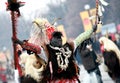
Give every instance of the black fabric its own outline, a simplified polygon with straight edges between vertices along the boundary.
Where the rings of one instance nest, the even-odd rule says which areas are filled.
[[[57,31],[56,31],[52,33],[52,37],[56,37],[61,38],[62,34],[61,32]]]
[[[20,83],[39,83],[31,77],[30,76],[26,76],[24,77],[23,77]]]
[[[20,83],[48,83],[46,82],[48,81],[42,80],[38,82],[31,77],[30,75],[26,75],[28,76],[24,76],[20,78]]]
[[[20,56],[22,52],[20,51],[22,50],[18,50],[17,52],[19,57]]]
[[[92,40],[90,39],[86,39],[88,40],[83,41],[79,47],[78,49],[79,49],[81,59],[83,64],[85,68],[88,72],[92,71],[98,67],[98,63],[96,62],[97,56],[94,50],[91,51],[87,48],[86,47],[88,44],[92,44]]]
[[[96,57],[96,53],[95,55],[94,51],[90,51],[87,49],[81,52],[81,59],[84,66],[87,71],[91,71],[95,69],[98,65],[95,60],[98,59]]]
[[[78,67],[76,64],[72,55],[73,55],[73,50],[71,46],[67,43],[63,46],[64,49],[69,48],[70,51],[72,52],[71,55],[68,60],[69,60],[68,67],[66,70],[61,70],[61,69],[58,65],[57,61],[57,57],[56,53],[61,52],[58,50],[53,49],[49,46],[51,45],[47,45],[47,46],[49,53],[49,61],[48,62],[52,61],[50,62],[52,62],[53,72],[52,78],[53,80],[62,79],[74,79],[72,78],[77,77]],[[43,73],[45,81],[46,80],[52,80],[49,78],[51,78],[49,65],[48,63],[47,67]],[[63,55],[62,57],[64,58]]]
[[[119,59],[117,57],[116,53],[113,51],[109,51],[111,52],[104,51],[103,53],[104,61],[110,71],[109,73],[108,73],[111,78],[116,79],[114,78],[119,78],[120,76],[120,68]]]

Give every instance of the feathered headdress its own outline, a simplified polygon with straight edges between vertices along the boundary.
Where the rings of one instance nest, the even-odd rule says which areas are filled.
[[[51,37],[52,32],[54,32],[55,28],[55,27],[50,24],[47,19],[43,18],[39,19],[41,18],[38,18],[34,20],[33,23],[33,27],[31,31],[31,36],[29,40],[30,43],[34,43],[39,45],[40,46],[45,42],[49,42],[49,40]]]
[[[108,6],[108,3],[107,2],[103,0],[99,0],[98,11],[98,15],[101,16],[103,15],[103,12],[105,12],[104,6]]]
[[[103,0],[96,0],[96,19],[95,24],[102,24],[101,17],[102,17],[104,12],[105,12],[105,10],[103,6],[108,6],[108,3]],[[92,17],[91,16],[91,18],[92,18]]]
[[[56,31],[52,33],[52,37],[54,37],[61,38],[62,34],[61,32],[57,31]]]

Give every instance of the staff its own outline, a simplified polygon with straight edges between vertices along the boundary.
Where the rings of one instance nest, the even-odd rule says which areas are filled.
[[[11,11],[11,15],[12,27],[12,38],[16,40],[17,38],[17,19],[20,15],[19,7],[23,6],[24,4],[24,2],[19,2],[21,1],[17,2],[17,0],[8,0],[7,4],[6,2],[7,7],[8,8],[6,9]],[[16,45],[13,41],[13,45],[14,57],[14,61],[15,69],[17,69],[18,63],[18,55],[16,49],[17,51],[16,46]]]
[[[20,7],[24,5],[24,2],[19,2],[21,1],[17,2],[17,0],[8,0],[6,4],[7,6],[6,10],[10,10],[11,11],[10,15],[11,13],[12,28],[12,39],[16,40],[17,38],[17,19],[20,15],[19,7]],[[18,56],[16,44],[13,42],[13,48],[14,56],[14,60],[15,74],[15,82],[18,83],[19,83],[18,79],[19,75],[18,74],[18,69],[17,71],[18,67]]]

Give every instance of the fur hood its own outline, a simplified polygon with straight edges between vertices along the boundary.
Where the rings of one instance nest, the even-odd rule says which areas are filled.
[[[105,37],[101,37],[99,40],[100,44],[104,46],[104,50],[109,51],[114,51],[116,54],[119,60],[120,60],[120,51],[116,44],[111,40]]]

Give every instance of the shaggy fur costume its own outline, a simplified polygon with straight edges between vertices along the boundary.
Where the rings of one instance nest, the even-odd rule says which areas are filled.
[[[47,61],[47,56],[45,56],[45,54],[43,50],[42,51],[42,46],[43,46],[45,42],[49,42],[50,34],[51,36],[52,31],[54,31],[54,27],[47,21],[49,20],[42,18],[44,19],[35,19],[33,22],[33,28],[32,28],[29,40],[28,41],[27,40],[28,44],[25,44],[23,48],[24,49],[25,49],[28,51],[26,52],[22,52],[22,54],[20,56],[20,64],[22,64],[26,67],[24,67],[25,71],[24,70],[25,75],[22,81],[22,83],[37,83],[41,82],[41,80],[43,76],[41,75],[43,70],[44,70],[46,63],[45,65],[45,61]],[[41,48],[41,49],[40,49],[37,51],[41,53],[37,53],[35,54],[34,50],[31,49],[36,46]],[[27,48],[27,50],[26,47],[29,47],[30,49]],[[28,45],[30,42],[30,46]],[[38,54],[39,56],[39,57],[37,56]],[[50,30],[50,32],[48,31]],[[48,33],[49,32],[49,35]]]
[[[100,44],[104,46],[104,50],[109,51],[114,51],[116,53],[116,57],[120,60],[120,51],[116,44],[111,40],[105,37],[101,37],[99,40]]]
[[[99,40],[99,41],[102,47],[103,44],[103,46],[104,52],[103,50],[104,63],[107,68],[107,71],[110,77],[117,82],[118,81],[120,83],[120,51],[113,41],[105,37],[101,37]]]
[[[24,73],[25,74],[23,79],[22,82],[23,83],[28,83],[31,79],[31,82],[29,83],[36,83],[41,81],[42,77],[42,74],[41,76],[43,69],[44,71],[45,65],[45,63],[41,58],[37,57],[36,56],[33,52],[33,54],[29,54],[25,51],[21,53],[23,54],[20,55],[20,64],[23,65],[24,65],[24,70],[25,68]]]
[[[77,66],[73,57],[73,49],[72,44],[68,43],[67,43],[63,45],[60,44],[62,44],[61,37],[62,36],[61,33],[57,32],[55,33],[54,33],[52,38],[50,42],[51,43],[47,45],[48,53],[49,51],[49,56],[48,63],[52,62],[50,63],[52,63],[52,67],[53,73],[51,73],[51,69],[49,64],[47,64],[45,71],[43,73],[44,78],[42,79],[45,81],[47,81],[51,83],[55,82],[56,83],[56,80],[64,80],[65,82],[65,78],[67,80],[77,80],[78,78],[78,66]],[[57,41],[58,40],[60,41]],[[69,58],[66,58],[67,57]]]
[[[46,82],[45,83],[50,81],[52,83],[57,80],[63,80],[62,82],[66,80],[66,82],[71,83],[71,82],[74,83],[77,79],[78,81],[78,66],[77,66],[73,57],[73,52],[80,43],[91,36],[92,34],[96,29],[96,27],[95,27],[91,30],[89,30],[81,34],[73,41],[68,43],[68,41],[66,44],[62,45],[61,33],[58,32],[56,36],[56,34],[50,35],[53,33],[54,29],[55,28],[48,23],[42,21],[39,23],[36,21],[32,22],[35,23],[39,28],[35,28],[37,29],[41,28],[39,29],[41,30],[33,30],[34,35],[33,33],[31,36],[31,37],[28,42],[35,44],[37,43],[38,46],[43,47],[45,53],[48,59],[48,62],[46,67],[42,75],[43,77],[42,83]],[[35,70],[37,69],[34,66],[33,68],[33,63],[29,60],[27,60],[27,63],[25,61],[25,72],[27,78],[27,74],[31,74],[30,75],[30,76],[28,75],[28,77],[34,78],[30,80],[40,81],[39,80],[39,70],[37,74],[36,72],[40,69]],[[28,70],[33,70],[32,74],[31,72],[28,72]],[[37,75],[33,74],[33,72],[36,73]],[[52,63],[52,65],[48,65],[51,63]],[[42,66],[39,68],[42,70],[41,68]],[[47,34],[48,33],[49,31],[49,34]],[[49,42],[50,39],[50,44]],[[28,62],[28,65],[26,65],[27,64]],[[47,35],[46,37],[46,33]],[[40,33],[42,34],[39,34]],[[33,61],[34,63],[34,60]],[[50,66],[52,67],[49,67]]]

